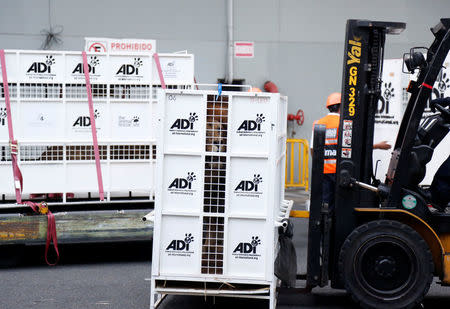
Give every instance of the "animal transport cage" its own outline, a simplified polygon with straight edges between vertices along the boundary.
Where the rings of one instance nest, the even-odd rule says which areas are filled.
[[[159,95],[157,148],[157,177],[154,219],[154,233],[151,290],[151,308],[156,307],[166,294],[182,294],[258,298],[269,299],[271,309],[275,307],[275,290],[278,282],[274,275],[274,261],[277,252],[278,228],[289,214],[292,203],[284,200],[287,98],[279,94],[236,92],[223,92],[200,90],[160,90]]]
[[[6,50],[5,54],[14,131],[19,144],[18,159],[24,180],[23,195],[27,198],[42,194],[49,194],[62,197],[64,203],[68,197],[83,198],[98,196],[98,189],[86,88],[81,52]],[[160,83],[153,64],[152,53],[127,55],[123,54],[88,53],[88,63],[99,146],[100,156],[106,199],[135,197],[154,199],[154,173],[156,157],[155,118],[156,110],[156,92]],[[0,82],[0,174],[0,195],[4,202],[13,199],[14,191],[3,84]],[[193,54],[164,54],[160,56],[163,75],[169,88],[190,88],[193,83]]]

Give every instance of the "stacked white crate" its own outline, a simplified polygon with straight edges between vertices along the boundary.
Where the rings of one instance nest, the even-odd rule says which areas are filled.
[[[6,50],[6,67],[10,86],[12,115],[15,138],[19,141],[19,162],[24,178],[24,195],[43,193],[63,193],[65,202],[65,193],[74,193],[76,197],[86,197],[89,191],[95,196],[98,189],[95,165],[93,159],[92,138],[82,62],[81,52],[34,51]],[[112,197],[128,197],[130,192],[135,196],[146,196],[152,199],[154,194],[154,169],[156,154],[154,120],[156,101],[152,92],[158,86],[153,84],[157,75],[153,68],[151,53],[129,55],[96,53],[88,54],[94,105],[105,193],[108,199]],[[14,192],[8,142],[4,96],[2,90],[0,104],[0,194],[7,198],[14,196]],[[175,80],[180,74],[167,81],[174,85],[193,84],[193,55],[177,55],[178,63],[187,61],[182,71],[191,68],[191,79]],[[162,56],[163,70],[170,61],[170,53]]]
[[[223,92],[220,97],[216,91],[170,90],[159,92],[159,128],[157,158],[157,177],[161,180],[156,186],[151,299],[151,308],[156,307],[163,294],[184,294],[262,298],[269,299],[271,308],[275,307],[275,290],[277,281],[274,276],[274,263],[277,247],[277,227],[281,218],[280,208],[285,208],[284,199],[287,99],[278,94],[233,92]],[[212,143],[214,122],[222,122],[220,140]]]
[[[374,143],[378,143],[386,140],[392,147],[394,147],[397,135],[405,108],[408,102],[409,97],[406,91],[409,81],[409,75],[402,73],[403,59],[385,59],[383,65],[381,96],[377,108],[377,113],[375,114]],[[392,151],[374,149],[373,154],[373,167],[377,167],[375,176],[384,182],[390,160]]]

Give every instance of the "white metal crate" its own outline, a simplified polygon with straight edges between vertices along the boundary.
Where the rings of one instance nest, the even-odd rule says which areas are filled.
[[[76,197],[84,197],[90,192],[97,194],[98,188],[92,143],[90,121],[81,52],[34,51],[9,50],[5,52],[15,138],[19,141],[19,164],[24,177],[24,197],[29,194],[62,193],[65,201],[66,193],[74,193]],[[108,199],[112,197],[146,196],[152,199],[154,195],[154,167],[156,159],[155,116],[156,102],[153,93],[158,86],[154,84],[156,74],[151,53],[130,55],[95,53],[88,53],[91,83],[105,192]],[[0,182],[0,195],[7,199],[14,196],[13,180],[8,145],[8,135],[3,87],[0,82],[0,172],[2,176]],[[163,54],[162,59],[166,67],[171,60],[183,63],[179,70],[193,69],[193,56],[185,54],[179,55]],[[173,88],[189,88],[193,83],[193,72],[190,80],[180,73],[166,82]]]
[[[169,90],[159,92],[159,126],[157,158],[157,177],[160,181],[156,185],[154,241],[153,248],[151,307],[156,305],[162,294],[183,294],[228,296],[269,298],[272,309],[275,304],[275,290],[274,263],[277,247],[277,227],[287,211],[284,201],[284,188],[287,99],[278,94],[235,92],[224,92],[219,97],[216,91]],[[237,284],[233,290],[214,287],[214,283]],[[180,280],[192,286],[177,287]],[[196,287],[196,283],[204,283],[201,288]]]

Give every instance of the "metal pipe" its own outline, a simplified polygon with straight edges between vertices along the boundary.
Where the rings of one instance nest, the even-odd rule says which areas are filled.
[[[275,223],[275,227],[280,227],[287,228],[288,224],[287,220],[283,220],[280,222],[281,221],[276,221]]]
[[[148,220],[149,221],[154,222],[154,211],[152,211],[146,215],[142,218],[142,222],[143,220],[144,222]]]
[[[234,76],[233,75],[233,43],[233,0],[228,0],[227,5],[228,12],[227,16],[228,20],[227,22],[228,38],[228,67],[226,79],[226,83],[231,84],[232,84]]]
[[[377,187],[372,186],[368,184],[357,181],[355,181],[355,185],[356,184],[361,187],[368,190],[375,192],[378,192],[379,191]]]

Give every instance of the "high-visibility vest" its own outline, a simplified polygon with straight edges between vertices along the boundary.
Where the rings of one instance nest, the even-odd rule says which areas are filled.
[[[316,124],[326,125],[326,135],[324,149],[324,174],[329,174],[336,173],[337,148],[338,140],[338,133],[340,117],[338,113],[331,113],[326,116],[318,120],[314,121],[313,125],[313,129]]]

